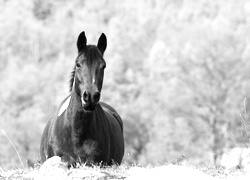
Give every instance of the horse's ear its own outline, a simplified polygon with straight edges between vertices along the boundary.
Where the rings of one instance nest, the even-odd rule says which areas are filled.
[[[106,49],[107,45],[107,39],[105,34],[103,32],[99,38],[97,46],[100,51],[102,54],[103,55]]]
[[[78,52],[82,51],[86,46],[87,42],[86,35],[85,37],[85,32],[84,31],[80,33],[78,37],[77,44]]]

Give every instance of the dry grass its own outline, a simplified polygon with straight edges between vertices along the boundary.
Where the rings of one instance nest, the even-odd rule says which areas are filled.
[[[239,171],[241,170],[234,169],[227,171],[222,168],[208,167],[193,167],[185,165],[165,165],[158,167],[151,167],[127,166],[125,165],[102,168],[98,166],[89,167],[84,165],[76,167],[78,168],[67,169],[66,165],[61,162],[59,157],[56,157],[51,160],[45,163],[41,166],[31,169],[29,168],[12,170],[4,172],[5,171],[0,172],[0,179],[17,180],[51,180],[49,179],[58,180],[72,180],[70,179],[78,180],[82,179],[87,180],[126,179],[131,180],[144,179],[152,179],[156,180],[167,179],[191,179],[213,180],[217,179],[236,180],[243,180],[250,179],[250,173]]]

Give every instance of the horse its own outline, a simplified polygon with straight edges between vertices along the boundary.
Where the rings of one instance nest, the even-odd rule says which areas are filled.
[[[120,165],[124,154],[124,148],[123,125],[122,119],[114,108],[104,102],[100,102],[101,92],[103,83],[104,71],[106,64],[103,56],[107,46],[107,38],[103,32],[99,38],[97,45],[87,45],[87,39],[84,31],[79,34],[77,42],[78,55],[75,62],[70,81],[70,94],[64,99],[53,117],[48,122],[43,132],[40,147],[41,164],[49,158],[53,156],[59,156],[63,162],[67,163],[69,167],[75,167],[77,163],[109,165],[108,166],[115,164]]]

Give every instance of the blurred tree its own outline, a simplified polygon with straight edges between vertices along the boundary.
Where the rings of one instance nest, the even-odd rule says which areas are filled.
[[[48,1],[40,0],[34,0],[33,11],[35,17],[40,20],[44,20],[48,18],[51,15],[52,11],[52,3]]]
[[[240,105],[243,100],[246,93],[244,89],[246,83],[249,83],[250,77],[248,72],[250,65],[246,59],[241,57],[246,47],[242,39],[233,33],[229,35],[219,34],[216,31],[216,36],[211,29],[209,33],[215,35],[214,37],[210,35],[204,42],[200,41],[192,44],[193,45],[187,44],[180,62],[179,65],[183,73],[184,74],[179,75],[185,87],[190,89],[192,100],[193,101],[192,108],[193,112],[207,124],[210,130],[211,137],[210,146],[213,153],[213,159],[216,164],[218,156],[222,155],[224,148],[229,146],[228,141],[230,137],[229,132],[233,133],[231,128],[236,125],[235,119],[239,116],[240,109]]]

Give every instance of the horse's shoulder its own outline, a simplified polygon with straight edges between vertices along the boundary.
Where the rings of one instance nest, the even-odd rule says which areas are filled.
[[[105,111],[112,115],[117,121],[119,124],[123,132],[123,123],[121,118],[115,109],[111,106],[103,102],[99,102],[99,103],[103,109]]]

